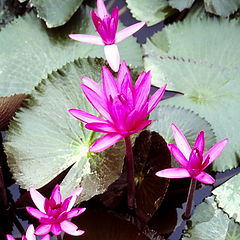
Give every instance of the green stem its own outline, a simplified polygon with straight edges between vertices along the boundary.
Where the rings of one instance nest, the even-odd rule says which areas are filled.
[[[127,165],[127,169],[128,187],[128,208],[131,210],[135,209],[135,191],[134,174],[134,164],[132,148],[130,137],[131,136],[126,136],[128,137],[125,137],[126,156]]]
[[[193,202],[194,193],[196,188],[197,180],[193,178],[191,178],[191,181],[188,193],[187,201],[186,206],[185,212],[183,216],[184,219],[189,219],[191,215]]]

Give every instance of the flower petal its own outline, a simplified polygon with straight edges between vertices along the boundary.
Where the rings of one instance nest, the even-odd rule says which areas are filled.
[[[7,234],[7,236],[6,234],[7,240],[17,240],[12,236]]]
[[[136,126],[135,127],[132,132],[134,132],[130,134],[136,133],[142,130],[152,123],[152,120],[144,120],[140,122],[141,123]]]
[[[26,236],[27,240],[36,240],[36,236],[34,234],[35,230],[33,225],[32,224],[30,225],[29,226],[26,232]]]
[[[209,156],[209,160],[208,163],[203,170],[209,165],[221,154],[228,142],[228,139],[227,138],[222,140],[217,143],[205,153],[204,152],[203,158],[205,161],[208,156]]]
[[[205,172],[202,172],[196,176],[194,176],[194,178],[203,183],[208,184],[213,184],[215,181],[215,179],[211,176]]]
[[[137,23],[125,28],[122,30],[116,33],[116,38],[115,42],[118,43],[132,35],[140,29],[145,25],[145,22],[141,22]]]
[[[97,0],[97,11],[100,18],[103,19],[104,17],[109,15],[107,10],[106,8],[103,0]]]
[[[81,87],[85,95],[88,100],[92,105],[103,117],[107,119],[112,119],[107,111],[107,107],[105,103],[101,97],[95,92],[87,86],[83,84],[81,84]]]
[[[203,154],[205,145],[204,132],[205,131],[201,131],[197,137],[194,144],[194,148],[196,148],[201,152],[199,153]]]
[[[98,83],[91,79],[87,77],[82,77],[82,78],[84,85],[88,86],[88,87],[94,91],[100,96],[104,97],[105,95],[103,94],[103,90],[101,86]]]
[[[79,236],[83,234],[84,234],[85,231],[81,230],[78,230],[78,227],[74,224],[73,223],[66,220],[66,221],[61,222],[60,225],[63,231],[70,235],[75,236]]]
[[[45,218],[46,218],[49,216],[47,215],[46,214],[42,212],[37,209],[30,207],[26,207],[26,211],[27,210],[29,214],[38,219]]]
[[[68,204],[67,210],[66,210],[67,212],[71,210],[74,205],[76,201],[76,200],[81,193],[83,189],[82,187],[75,189],[70,195],[68,198],[70,198],[70,200]]]
[[[118,91],[122,93],[125,91],[126,86],[130,86],[128,87],[132,88],[132,81],[130,72],[125,61],[125,59],[121,64],[118,72],[117,83],[118,87]],[[128,81],[128,83],[125,82]]]
[[[47,199],[38,192],[38,191],[33,188],[30,188],[30,194],[33,201],[36,206],[40,211],[45,213],[45,199]]]
[[[50,230],[55,236],[56,234],[56,236],[61,234],[62,230],[60,226],[60,224],[52,224],[51,226],[51,230]]]
[[[48,234],[39,239],[40,240],[50,240],[50,235]]]
[[[37,235],[45,235],[49,233],[51,228],[51,224],[41,224],[36,228],[35,233]]]
[[[103,90],[107,99],[109,100],[111,98],[115,98],[118,94],[117,84],[113,76],[110,72],[107,67],[103,66],[102,70],[102,74]]]
[[[57,184],[54,188],[51,194],[50,199],[53,199],[55,201],[56,205],[60,204],[62,200],[62,198],[60,192],[60,186]]]
[[[171,124],[171,125],[173,132],[174,138],[177,146],[182,153],[185,157],[188,160],[190,156],[191,150],[191,148],[186,138],[180,130],[180,128],[179,130],[175,124]]]
[[[97,122],[106,123],[106,121],[105,120],[91,114],[82,110],[78,109],[69,109],[68,111],[76,118],[79,120],[84,122],[87,123]]]
[[[92,44],[97,45],[103,46],[105,45],[101,37],[99,36],[90,35],[82,34],[70,34],[67,36],[73,40],[84,43]]]
[[[148,114],[155,108],[162,98],[165,92],[166,86],[167,86],[166,84],[164,85],[154,93],[152,97],[149,99],[148,108]]]
[[[156,176],[166,178],[184,178],[191,177],[191,176],[187,170],[183,168],[168,168],[170,169],[165,169],[157,172],[156,175]]]
[[[117,132],[116,129],[115,129],[108,123],[101,123],[95,122],[93,123],[89,123],[85,125],[86,128],[93,131],[97,132],[110,133],[115,133]]]
[[[70,219],[74,217],[78,216],[83,213],[86,209],[87,208],[75,208],[73,209],[68,212],[67,211],[67,215],[66,219]]]
[[[104,52],[107,60],[111,68],[114,72],[118,72],[120,61],[120,57],[118,48],[116,44],[112,44],[110,45],[106,45],[104,48]]]
[[[123,136],[119,134],[114,134],[110,133],[108,134],[107,134],[95,141],[91,147],[90,146],[89,152],[99,152],[104,150],[110,147],[123,138]]]
[[[179,163],[181,165],[185,168],[187,168],[188,164],[188,161],[183,154],[179,149],[178,147],[172,144],[168,144],[168,147],[171,153]]]

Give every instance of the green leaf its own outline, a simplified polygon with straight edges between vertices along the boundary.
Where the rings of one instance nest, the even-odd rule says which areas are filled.
[[[240,201],[239,203],[240,187],[239,183],[240,181],[240,173],[238,173],[238,174],[214,190],[213,193],[216,197],[216,200],[218,204],[218,207],[222,208],[229,216],[239,223],[240,223]]]
[[[213,14],[222,16],[227,17],[231,14],[235,12],[239,9],[240,5],[240,1],[238,0],[204,0],[204,5],[207,12],[213,13]]]
[[[227,214],[225,214],[219,207],[218,209],[213,197],[205,198],[205,201],[196,208],[193,215],[190,220],[191,225],[185,232],[182,240],[187,240],[189,239],[196,240],[240,240],[240,225],[232,220],[228,218]]]
[[[176,91],[184,93],[183,95],[168,99],[162,102],[163,105],[173,105],[183,107],[191,110],[203,117],[210,123],[216,135],[216,140],[219,141],[227,137],[231,140],[224,151],[218,159],[213,164],[213,170],[222,171],[236,167],[239,161],[235,154],[240,154],[240,144],[238,134],[235,130],[240,128],[240,114],[235,110],[239,108],[238,103],[240,99],[239,68],[236,63],[239,61],[240,49],[236,47],[240,40],[240,25],[234,21],[211,19],[203,19],[174,24],[167,27],[161,32],[157,34],[144,46],[145,52],[145,63],[146,69],[151,69],[153,76],[153,85],[161,86],[164,82],[168,84],[167,88]],[[188,36],[191,32],[191,37]]]
[[[56,1],[48,0],[31,0],[31,6],[32,6],[36,7],[38,12],[38,16],[46,22],[47,27],[51,28],[53,27],[57,27],[65,24],[72,16],[80,6],[82,4],[83,0],[63,0],[65,1],[59,0],[54,0]]]
[[[195,0],[180,0],[182,1],[176,0],[169,0],[169,4],[174,8],[176,8],[180,11],[184,10],[186,8],[190,8],[192,5],[194,1]]]
[[[60,68],[68,62],[73,61],[81,57],[104,57],[104,51],[102,46],[80,43],[67,38],[69,33],[96,34],[89,17],[89,8],[86,9],[80,9],[69,22],[62,27],[55,29],[47,29],[45,25],[32,13],[19,18],[5,28],[0,33],[0,44],[1,48],[0,55],[0,96],[7,96],[19,93],[30,93],[34,86],[35,86],[50,73]],[[130,37],[119,44],[119,50],[121,53],[121,58],[135,66],[142,66],[142,54],[140,46],[136,41],[134,37]],[[123,28],[121,24],[120,29]],[[130,50],[128,46],[131,46]]]
[[[100,79],[101,69],[104,62],[98,59],[82,59],[66,65],[61,69],[49,75],[48,78],[41,83],[32,94],[33,97],[26,102],[26,106],[17,113],[14,121],[12,121],[9,127],[4,145],[6,153],[8,157],[8,164],[17,183],[22,187],[27,189],[30,187],[39,188],[45,185],[67,168],[72,166],[62,183],[64,197],[68,196],[77,187],[82,186],[84,190],[80,200],[86,200],[97,194],[104,192],[109,185],[118,178],[121,173],[123,162],[124,152],[124,148],[121,142],[105,151],[98,154],[88,153],[89,146],[98,138],[102,135],[85,129],[82,123],[74,118],[67,110],[73,108],[81,109],[96,115],[96,113],[84,96],[79,86],[81,76],[87,76],[93,79]]]
[[[169,4],[167,0],[150,0],[152,1],[146,0],[126,0],[128,7],[133,15],[137,20],[144,21],[146,22],[148,26],[154,25],[155,24],[163,20],[170,15],[172,15],[175,11],[169,7]]]

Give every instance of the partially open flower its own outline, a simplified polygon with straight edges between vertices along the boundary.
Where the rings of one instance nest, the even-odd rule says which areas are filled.
[[[52,192],[52,193],[49,199],[45,198],[39,192],[32,188],[30,190],[30,194],[33,201],[38,209],[30,207],[26,207],[27,211],[34,217],[38,219],[41,224],[36,228],[35,235],[47,235],[50,231],[55,235],[60,235],[62,231],[66,232],[70,235],[77,236],[82,235],[85,231],[79,230],[77,226],[68,220],[79,215],[85,211],[85,208],[76,208],[72,209],[73,205],[74,205],[77,198],[82,191],[82,187],[77,189],[67,198],[63,201],[60,191],[60,186],[56,185]]]
[[[104,46],[104,50],[106,58],[109,64],[113,71],[117,72],[119,68],[120,58],[118,48],[116,44],[127,38],[132,35],[144,26],[145,22],[140,22],[132,25],[118,32],[117,33],[118,23],[118,8],[116,7],[113,11],[111,15],[108,12],[104,4],[103,0],[97,0],[97,12],[92,11],[90,12],[92,19],[94,25],[96,30],[100,36],[89,35],[81,34],[71,34],[68,36],[72,39],[80,42]]]

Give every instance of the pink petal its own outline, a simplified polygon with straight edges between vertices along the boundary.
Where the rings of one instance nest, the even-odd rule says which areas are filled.
[[[76,200],[81,193],[83,189],[82,187],[76,189],[70,194],[69,198],[70,196],[70,200],[68,204],[67,210],[66,210],[67,212],[71,210],[74,205]]]
[[[215,144],[214,146],[205,153],[204,153],[203,157],[204,161],[209,155],[210,158],[208,163],[204,169],[203,170],[209,165],[221,154],[228,142],[228,138],[224,139]]]
[[[141,123],[137,125],[134,129],[134,133],[136,133],[142,130],[152,123],[152,120],[144,120],[140,122]]]
[[[79,109],[69,109],[68,111],[76,118],[81,121],[82,121],[86,123],[97,122],[106,123],[106,121],[105,120],[91,114]]]
[[[60,192],[60,186],[57,184],[54,188],[50,197],[50,199],[54,199],[54,200],[56,204],[57,205],[61,203],[62,199]]]
[[[148,114],[155,108],[162,98],[165,92],[166,86],[167,86],[166,84],[164,85],[154,93],[152,97],[149,99],[148,108]]]
[[[181,129],[178,129],[176,125],[172,124],[171,123],[172,128],[175,141],[177,145],[177,146],[181,152],[182,152],[186,159],[189,159],[191,151],[191,148],[187,140],[183,134],[180,130]]]
[[[6,234],[7,240],[17,240],[15,238],[10,235],[7,234],[7,236]]]
[[[108,69],[104,66],[102,69],[102,76],[103,88],[106,98],[109,99],[111,95],[111,98],[115,98],[118,94],[117,84],[114,78]]]
[[[140,111],[141,110],[143,106],[146,102],[149,96],[151,85],[151,78],[150,71],[146,73],[144,72],[142,72],[138,78],[134,87],[135,92],[134,96],[135,100],[135,108]]]
[[[38,219],[45,218],[46,218],[49,216],[47,215],[46,214],[42,212],[37,209],[30,207],[26,207],[26,211],[27,210],[29,214]]]
[[[204,131],[201,131],[197,137],[195,141],[194,147],[198,149],[199,150],[201,154],[203,154],[205,145],[204,135]]]
[[[51,224],[41,224],[36,228],[35,233],[37,235],[45,235],[49,233],[51,228]]]
[[[110,133],[108,134],[107,134],[95,141],[91,147],[90,146],[89,152],[99,152],[104,150],[110,147],[123,138],[123,136],[119,134],[114,134]]]
[[[120,61],[120,57],[117,45],[116,44],[112,44],[110,45],[106,45],[104,48],[105,55],[108,62],[111,68],[114,72],[118,72]]]
[[[48,234],[39,239],[40,240],[50,240],[50,235]]]
[[[79,236],[83,234],[84,234],[85,231],[79,230],[78,231],[78,227],[74,224],[72,222],[66,221],[64,221],[60,223],[60,225],[63,231],[70,235],[75,236]]]
[[[83,213],[86,209],[87,208],[75,208],[73,209],[68,212],[67,211],[67,215],[66,219],[70,219],[74,217],[78,216]]]
[[[35,230],[33,225],[32,224],[30,225],[29,226],[26,232],[26,236],[27,240],[36,240],[36,236],[34,234]]]
[[[110,133],[115,133],[117,132],[116,129],[115,129],[108,123],[89,123],[85,125],[86,128],[93,131],[97,132]]]
[[[91,79],[87,77],[83,77],[82,79],[84,84],[85,85],[87,86],[94,91],[100,96],[104,97],[103,90],[102,88],[98,83]]]
[[[92,105],[103,117],[107,119],[112,119],[107,111],[107,107],[105,103],[102,98],[98,94],[88,87],[86,85],[82,84],[81,83],[81,87],[84,93],[88,100]]]
[[[140,29],[145,25],[145,22],[141,22],[137,23],[125,28],[122,30],[116,33],[116,38],[115,42],[118,43],[132,35]]]
[[[168,168],[170,169],[165,169],[157,172],[156,174],[158,177],[169,178],[184,178],[191,177],[191,176],[187,170],[183,168]]]
[[[30,188],[30,194],[33,201],[36,206],[40,211],[45,213],[45,200],[46,198],[41,195],[38,191],[33,188]]]
[[[118,73],[117,82],[118,87],[118,91],[122,93],[126,92],[126,87],[128,87],[132,89],[132,81],[130,72],[127,66],[125,61],[124,60],[120,66]]]
[[[178,147],[172,144],[168,144],[168,147],[171,153],[179,163],[181,165],[185,168],[187,168],[188,164],[188,161],[183,154],[179,149]]]
[[[215,181],[215,179],[211,176],[205,172],[201,172],[199,175],[195,176],[194,177],[194,178],[203,183],[208,184],[213,184]]]
[[[103,46],[105,45],[101,37],[99,36],[90,35],[82,34],[69,34],[68,36],[73,40],[84,43],[92,44],[97,45]]]
[[[97,0],[97,11],[100,18],[103,19],[104,17],[109,15],[107,10],[106,8],[103,0]]]
[[[51,230],[50,230],[55,236],[56,234],[56,236],[61,234],[62,230],[60,226],[60,224],[52,224],[51,226]]]

